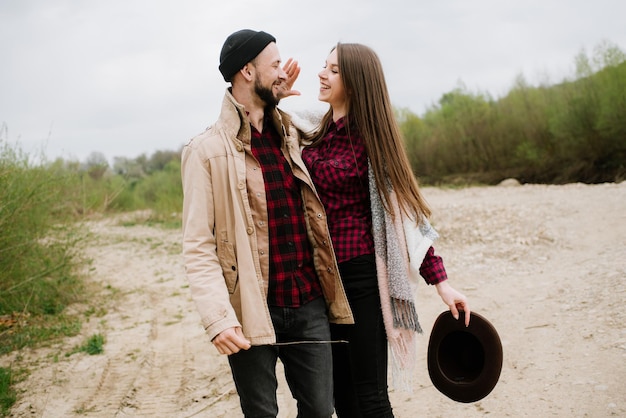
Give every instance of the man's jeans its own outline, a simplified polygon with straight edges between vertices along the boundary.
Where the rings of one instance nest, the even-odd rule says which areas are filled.
[[[286,379],[292,393],[297,402],[298,418],[318,418],[331,417],[333,409],[332,353],[330,344],[306,343],[280,346],[267,345],[253,346],[248,350],[243,350],[228,357],[244,416],[257,418],[276,417],[278,413],[276,393],[277,387],[276,368],[277,358],[283,363]],[[321,297],[299,308],[287,308],[269,307],[278,342],[307,341],[330,341],[330,333],[325,301]]]

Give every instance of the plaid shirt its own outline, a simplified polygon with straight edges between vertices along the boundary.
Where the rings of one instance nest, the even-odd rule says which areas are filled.
[[[341,263],[361,255],[374,254],[374,245],[372,231],[372,221],[367,173],[368,159],[362,137],[352,128],[349,136],[343,117],[335,123],[331,121],[327,136],[323,138],[318,146],[304,148],[302,155],[327,213],[330,233],[338,262]]]
[[[266,117],[264,121],[264,131],[260,134],[251,124],[251,150],[260,165],[263,175],[267,200],[267,209],[270,251],[268,301],[268,305],[283,307],[298,307],[322,295],[321,286],[316,274],[312,256],[312,251],[307,234],[301,193],[297,178],[293,175],[289,164],[281,150],[282,139],[276,131],[270,119]]]
[[[338,261],[340,263],[362,255],[375,253],[372,231],[372,220],[368,181],[368,158],[363,139],[354,126],[350,128],[350,135],[345,125],[345,117],[335,122],[331,121],[328,133],[317,146],[304,148],[302,156],[326,210],[330,232]],[[420,269],[420,273],[429,284],[435,284],[447,279],[446,272],[441,257],[435,255],[433,247],[430,247]]]
[[[434,249],[431,245],[421,265],[419,270],[421,275],[425,280],[428,284],[433,285],[447,280],[447,274],[443,262],[442,258],[434,253]]]

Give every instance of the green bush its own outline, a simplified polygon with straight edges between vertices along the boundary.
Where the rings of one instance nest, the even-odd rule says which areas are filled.
[[[456,178],[493,183],[508,177],[516,177],[524,182],[562,183],[575,181],[586,182],[618,181],[626,177],[626,72],[626,55],[617,47],[606,42],[597,46],[591,59],[582,51],[576,58],[577,78],[554,85],[529,86],[523,76],[518,76],[511,91],[496,101],[486,94],[470,92],[462,85],[447,93],[420,118],[405,111],[399,111],[398,118],[406,141],[407,151],[415,172],[426,182],[434,183],[449,181]]]
[[[55,168],[42,164],[33,164],[30,157],[0,141],[0,315],[10,320],[0,325],[0,355],[25,346],[31,346],[59,336],[76,334],[80,329],[80,323],[64,316],[63,312],[68,305],[81,299],[84,288],[82,280],[77,274],[77,268],[82,262],[79,251],[79,244],[85,236],[74,221],[74,214],[68,208],[65,192],[68,188],[68,177],[60,174]]]
[[[157,171],[136,186],[136,193],[140,197],[146,206],[154,211],[158,214],[166,216],[172,214],[179,214],[182,210],[182,197],[181,169],[180,160],[176,159],[171,161],[164,166],[163,170]]]
[[[64,209],[65,203],[63,193],[65,189],[64,178],[56,176],[53,171],[41,165],[35,166],[30,164],[28,157],[9,147],[0,143],[0,254],[0,316],[17,312],[39,315],[60,313],[66,305],[76,300],[76,296],[81,290],[80,282],[72,272],[77,260],[76,246],[81,237],[76,226],[69,223],[70,216]]]

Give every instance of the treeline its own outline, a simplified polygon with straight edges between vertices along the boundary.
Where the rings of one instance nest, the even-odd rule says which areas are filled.
[[[152,213],[152,220],[160,222],[176,221],[182,207],[182,189],[180,173],[180,165],[181,151],[158,150],[149,156],[143,154],[136,158],[115,157],[111,167],[102,153],[94,152],[82,164],[59,159],[52,164],[69,172],[70,176],[80,183],[74,185],[76,208],[79,213],[108,212],[123,212],[149,209]]]
[[[530,86],[522,76],[518,77],[513,88],[505,97],[495,100],[485,93],[471,93],[463,86],[443,95],[437,104],[428,109],[421,118],[405,110],[398,113],[413,168],[423,183],[470,182],[494,183],[508,177],[514,177],[522,182],[549,183],[583,182],[587,183],[621,181],[626,177],[626,54],[616,46],[605,41],[596,47],[591,58],[582,50],[575,59],[576,79],[555,85]]]

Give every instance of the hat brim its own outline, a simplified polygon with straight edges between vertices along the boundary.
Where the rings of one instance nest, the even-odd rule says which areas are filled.
[[[448,310],[439,315],[434,324],[429,341],[427,357],[429,376],[434,386],[443,394],[455,401],[466,403],[476,402],[489,394],[497,383],[501,372],[503,357],[501,341],[497,332],[493,325],[482,316],[476,313],[471,313],[469,326],[465,327],[463,311],[456,320]]]

